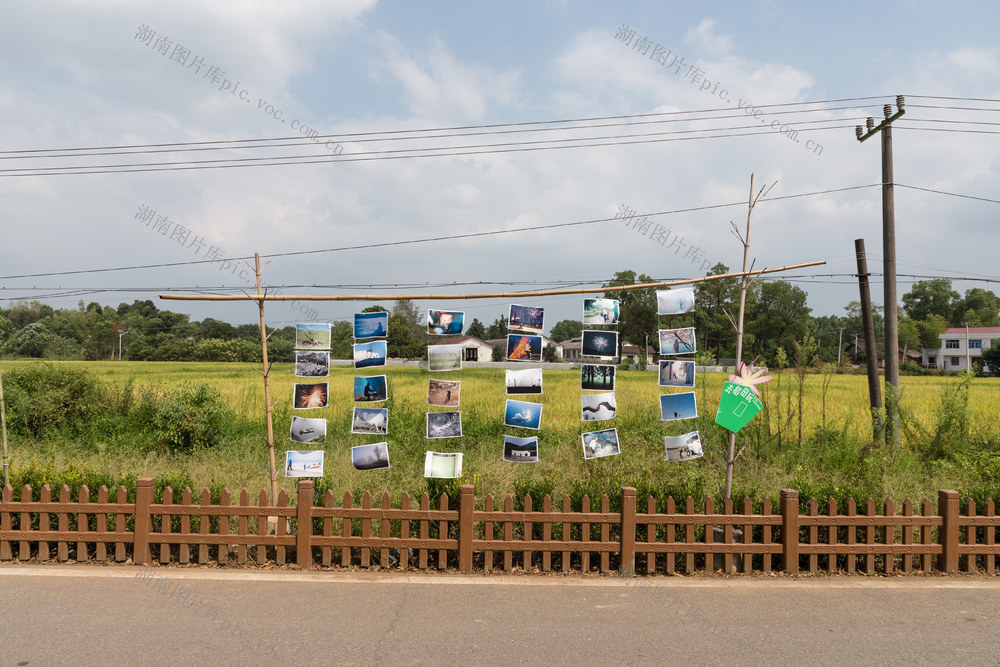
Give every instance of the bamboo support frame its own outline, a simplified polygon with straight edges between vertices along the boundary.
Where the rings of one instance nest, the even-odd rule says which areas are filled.
[[[767,269],[706,276],[698,278],[661,282],[608,287],[545,290],[530,292],[507,292],[452,294],[408,294],[396,295],[374,294],[338,295],[282,295],[276,294],[250,295],[158,294],[159,298],[166,300],[193,301],[310,301],[384,301],[407,300],[454,300],[511,298],[518,299],[533,297],[584,294],[598,294],[610,291],[624,291],[678,286],[731,278],[754,277],[761,275],[821,265],[827,263],[822,260]]]

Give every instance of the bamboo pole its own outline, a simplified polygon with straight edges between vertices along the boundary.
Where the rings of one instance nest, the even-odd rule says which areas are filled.
[[[269,456],[269,471],[271,487],[271,501],[273,507],[277,505],[277,481],[274,442],[273,427],[273,418],[269,379],[270,364],[268,359],[267,338],[264,310],[264,304],[266,296],[262,288],[260,259],[259,254],[255,252],[255,266],[257,293],[256,299],[259,309],[259,323],[262,351],[264,396],[267,432],[267,441]]]
[[[5,488],[9,484],[9,458],[4,398],[2,380],[2,372],[0,372],[0,441],[2,441],[2,452],[3,484]]]
[[[597,294],[609,291],[623,291],[667,287],[699,283],[730,278],[753,277],[761,275],[821,265],[827,263],[822,260],[773,268],[707,276],[696,278],[662,282],[609,287],[545,290],[530,292],[511,292],[448,294],[407,294],[397,295],[375,294],[345,295],[286,295],[272,294],[244,295],[159,294],[158,297],[165,300],[214,301],[360,301],[431,300],[452,300],[512,298],[517,299],[546,296],[585,294]]]

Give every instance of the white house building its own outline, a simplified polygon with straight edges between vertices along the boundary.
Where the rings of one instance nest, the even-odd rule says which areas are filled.
[[[996,340],[1000,339],[1000,327],[955,327],[947,330],[939,336],[941,343],[940,348],[922,348],[922,364],[926,367],[955,371],[965,370],[971,365],[975,366],[981,363],[982,351],[991,347]]]
[[[473,336],[455,336],[437,340],[431,345],[454,345],[461,344],[463,349],[462,359],[464,362],[491,361],[492,347],[489,343]]]

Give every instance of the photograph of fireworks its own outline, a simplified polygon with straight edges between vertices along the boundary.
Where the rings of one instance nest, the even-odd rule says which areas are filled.
[[[604,331],[586,330],[582,332],[582,340],[581,355],[586,356],[605,358],[611,358],[617,356],[618,333],[613,331]]]

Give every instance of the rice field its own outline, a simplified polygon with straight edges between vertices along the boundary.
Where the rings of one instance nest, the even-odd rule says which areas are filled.
[[[422,492],[428,487],[423,468],[425,451],[464,453],[462,482],[476,484],[477,494],[523,492],[536,488],[562,493],[581,488],[613,489],[624,484],[689,490],[693,494],[717,494],[723,475],[728,432],[713,423],[725,374],[698,372],[695,387],[698,418],[667,422],[660,421],[659,395],[689,390],[658,387],[656,372],[618,371],[616,381],[617,415],[611,420],[582,421],[580,370],[545,369],[543,395],[506,395],[503,369],[479,368],[436,374],[411,365],[367,369],[333,366],[328,378],[295,378],[292,364],[275,364],[270,374],[279,487],[293,490],[296,480],[282,477],[285,450],[324,449],[324,484],[338,492]],[[806,375],[803,406],[803,444],[797,444],[797,376],[787,371],[762,387],[765,409],[737,437],[746,450],[737,465],[735,489],[752,496],[775,495],[782,485],[861,488],[874,495],[925,496],[941,488],[983,483],[973,470],[951,462],[921,461],[921,442],[905,436],[902,450],[872,450],[865,375]],[[185,474],[197,484],[256,490],[268,487],[266,444],[242,430],[217,446],[183,454],[171,453],[148,443],[137,443],[133,450],[101,443],[31,442],[12,439],[13,466],[29,460],[44,461],[58,468],[75,465],[110,473],[143,476]],[[212,384],[240,419],[257,425],[260,435],[265,433],[263,383],[259,372],[245,364],[152,362],[57,362],[82,367],[106,384],[122,387],[130,377],[137,386],[166,388],[186,382]],[[959,382],[958,377],[902,377],[901,404],[908,421],[930,432],[936,428],[942,396]],[[1000,379],[975,378],[969,392],[970,431],[995,457],[998,439],[995,426],[1000,418]],[[666,463],[663,436],[676,436],[700,430],[706,457],[681,463]],[[542,404],[541,428],[537,431],[502,425],[506,398]],[[582,433],[616,427],[622,454],[588,461],[583,457]],[[351,434],[353,407],[389,408],[387,435]],[[295,381],[329,381],[327,408],[292,410]],[[426,412],[461,410],[463,437],[427,439]],[[351,446],[388,441],[389,469],[357,470],[351,464]],[[291,416],[328,419],[325,444],[290,442]],[[389,398],[379,403],[354,403],[354,377],[386,374]],[[538,436],[538,463],[503,461],[504,436]],[[459,407],[427,406],[428,379],[462,382]],[[0,362],[3,371],[27,362]]]

